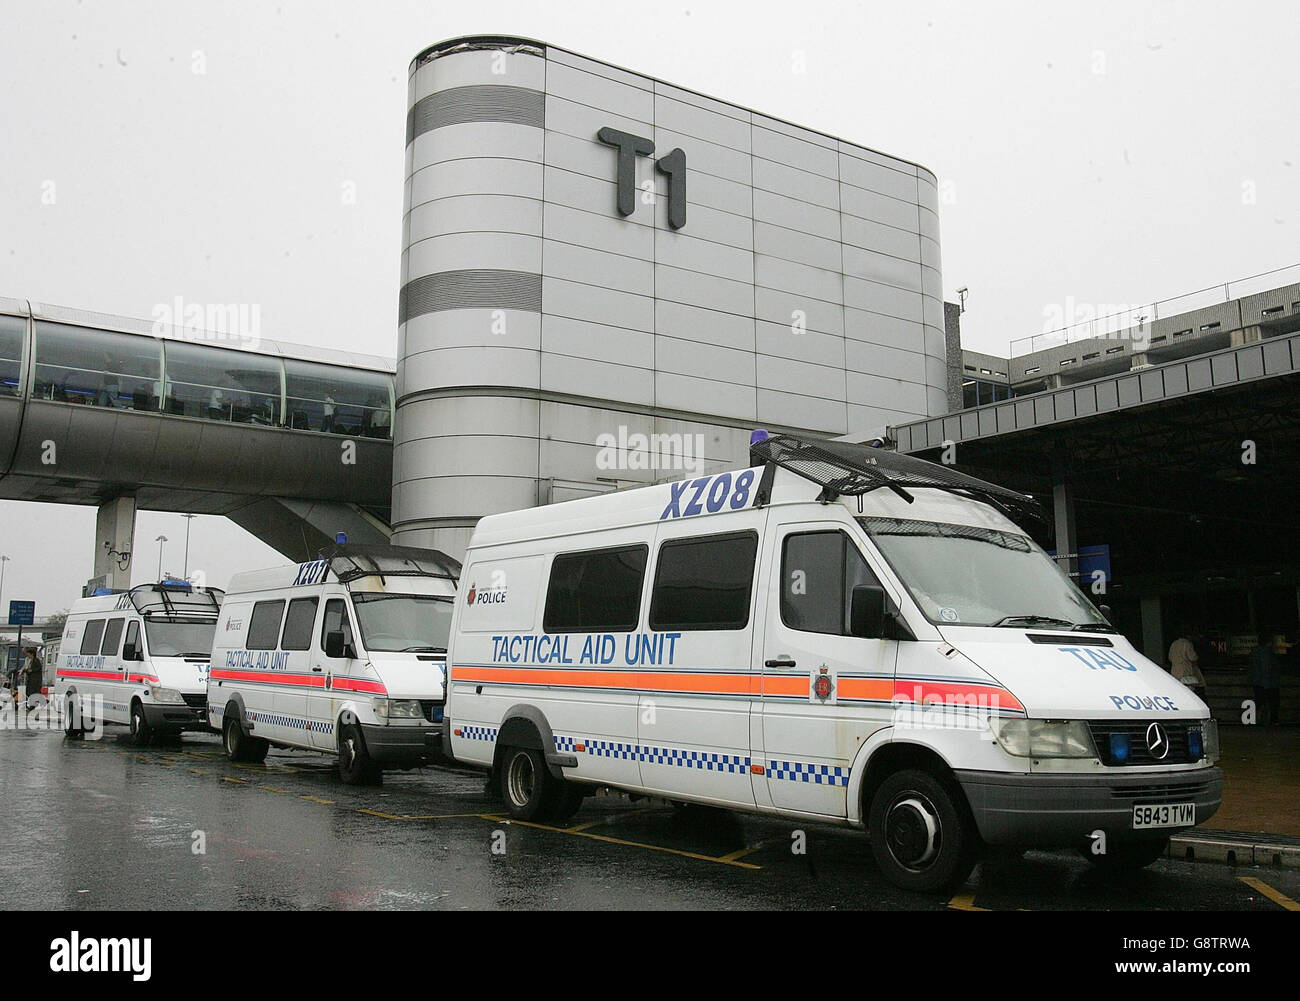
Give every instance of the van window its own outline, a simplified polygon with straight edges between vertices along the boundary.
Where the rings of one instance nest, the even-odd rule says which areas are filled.
[[[137,620],[132,619],[129,623],[126,633],[124,648],[129,647],[135,647],[138,651],[140,647],[139,624]],[[140,650],[141,654],[144,651]]]
[[[783,544],[780,607],[782,622],[793,630],[849,636],[849,610],[853,586],[879,583],[848,536],[842,530],[790,534]]]
[[[547,632],[618,632],[635,630],[639,619],[640,599],[649,549],[645,544],[557,555],[552,563],[542,628]]]
[[[325,648],[325,638],[330,632],[343,631],[345,644],[353,645],[353,639],[350,620],[347,614],[345,602],[341,599],[330,599],[326,603],[320,636],[320,648],[323,652]]]
[[[650,628],[657,631],[732,630],[745,628],[748,622],[758,536],[754,531],[668,541],[660,545],[649,619]]]
[[[246,649],[266,650],[275,649],[279,635],[285,600],[279,600],[256,602],[250,620]]]
[[[120,650],[120,643],[126,621],[125,618],[116,618],[108,621],[104,633],[100,651],[101,656],[116,656]]]
[[[283,634],[280,645],[282,650],[306,650],[310,649],[318,602],[317,597],[295,599],[290,601],[285,619]]]
[[[94,655],[98,654],[105,624],[105,619],[94,619],[86,622],[79,654],[86,655]]]

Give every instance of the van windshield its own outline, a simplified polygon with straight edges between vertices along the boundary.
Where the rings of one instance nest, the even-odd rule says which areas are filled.
[[[210,657],[215,633],[215,620],[203,621],[171,621],[146,618],[145,625],[149,652],[152,657]]]
[[[870,517],[858,519],[932,623],[1039,628],[1110,628],[1098,611],[1043,550],[1025,535],[993,529],[886,517]]]
[[[446,652],[452,615],[452,602],[450,598],[421,595],[353,592],[352,597],[364,646],[369,652]]]

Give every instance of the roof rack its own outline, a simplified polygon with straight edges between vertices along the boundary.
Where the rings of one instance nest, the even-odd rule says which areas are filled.
[[[448,579],[455,585],[460,577],[461,563],[441,552],[413,547],[375,545],[341,544],[319,552],[319,559],[327,563],[340,582],[344,583],[366,576],[421,576]]]
[[[990,503],[1012,517],[1023,514],[1045,523],[1046,517],[1037,501],[1030,496],[978,479],[948,467],[896,452],[847,441],[835,441],[789,434],[766,435],[756,431],[750,447],[751,460],[756,464],[783,467],[823,487],[817,500],[828,503],[841,495],[859,496],[883,487],[891,490],[910,504],[913,498],[906,488],[933,488],[968,496]],[[759,503],[765,503],[770,495],[770,473],[766,471],[757,496]]]
[[[225,592],[221,589],[197,587],[186,581],[169,580],[164,582],[138,585],[129,590],[128,595],[133,606],[142,616],[183,617],[215,617],[219,612]]]

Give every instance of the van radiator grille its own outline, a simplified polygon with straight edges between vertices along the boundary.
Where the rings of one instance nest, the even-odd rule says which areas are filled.
[[[1104,764],[1115,766],[1134,766],[1195,763],[1188,752],[1188,731],[1194,726],[1199,731],[1199,724],[1171,721],[1159,721],[1169,741],[1169,753],[1161,758],[1152,754],[1147,744],[1147,732],[1153,720],[1132,721],[1109,721],[1089,721],[1088,725],[1099,755]],[[1128,737],[1129,754],[1126,761],[1117,760],[1113,753],[1111,738],[1112,734],[1122,734]]]

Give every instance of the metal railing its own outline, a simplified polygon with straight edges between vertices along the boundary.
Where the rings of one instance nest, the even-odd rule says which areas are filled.
[[[1014,358],[1039,351],[1083,340],[1114,337],[1121,332],[1160,319],[1228,302],[1236,299],[1300,282],[1300,263],[1190,292],[1171,298],[1140,305],[1081,321],[1053,330],[1013,340],[1010,344],[1010,357]],[[1280,275],[1290,275],[1290,281],[1277,281]]]

